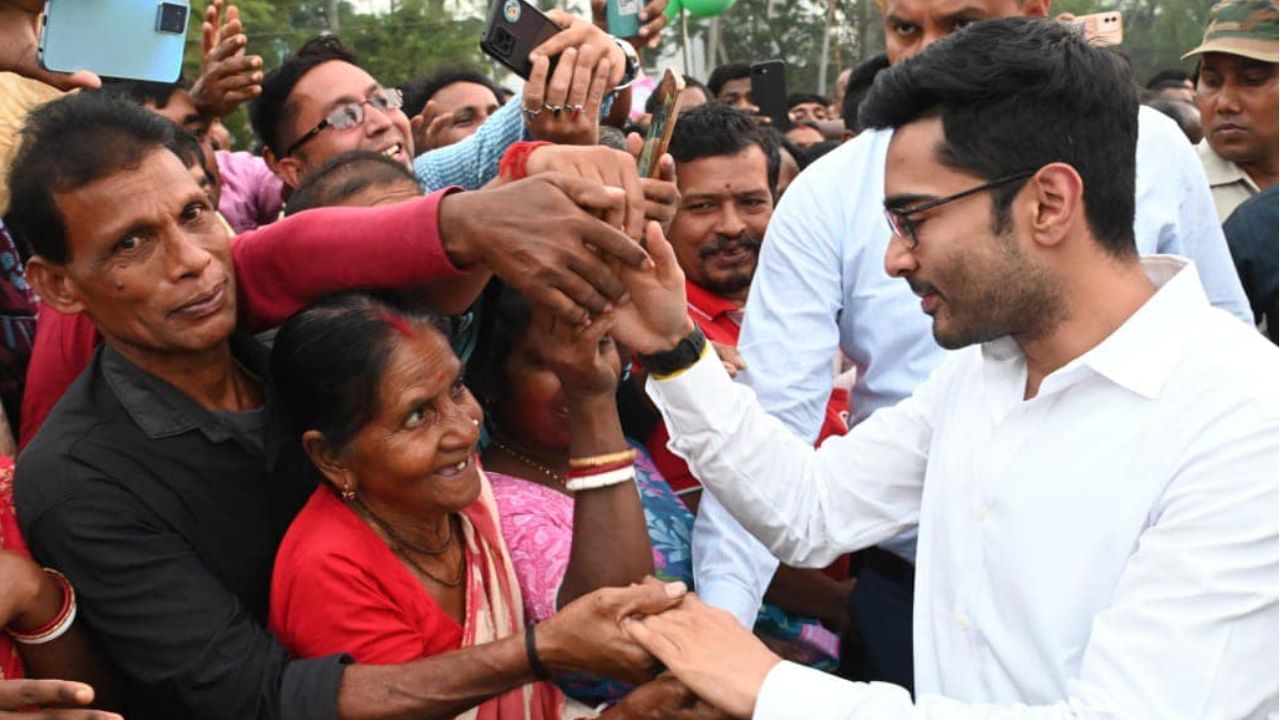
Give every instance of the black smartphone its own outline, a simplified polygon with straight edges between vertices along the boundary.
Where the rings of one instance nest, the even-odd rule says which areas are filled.
[[[787,101],[786,66],[784,60],[770,60],[752,64],[750,69],[753,104],[759,108],[760,115],[769,118],[773,127],[784,132],[789,128],[790,122]]]
[[[484,52],[513,71],[517,75],[527,80],[532,72],[532,64],[528,54],[562,29],[531,4],[523,0],[492,0],[484,33],[480,46]],[[558,58],[554,57],[550,59],[549,77],[553,71]]]

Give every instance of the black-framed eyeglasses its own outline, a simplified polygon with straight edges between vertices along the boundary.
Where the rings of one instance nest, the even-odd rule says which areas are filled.
[[[949,196],[928,201],[921,204],[907,207],[892,207],[886,206],[884,210],[886,219],[894,236],[903,238],[907,243],[908,249],[914,251],[920,244],[915,230],[920,221],[911,219],[911,217],[961,199],[1031,177],[1037,170],[1027,170],[1000,178]]]
[[[362,124],[365,118],[365,104],[371,105],[384,113],[401,108],[403,104],[403,97],[399,89],[376,88],[365,100],[344,103],[334,108],[322,121],[287,148],[283,156],[287,157],[327,128],[332,128],[340,131],[354,128]]]

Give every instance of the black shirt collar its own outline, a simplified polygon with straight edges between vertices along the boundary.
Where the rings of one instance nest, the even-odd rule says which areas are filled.
[[[105,343],[102,358],[102,372],[106,381],[132,419],[150,439],[170,437],[198,429],[212,442],[217,443],[238,438],[238,433],[224,421],[202,407],[182,391],[165,381],[141,369]],[[262,381],[268,376],[269,352],[248,333],[237,329],[230,338],[232,356],[246,369]],[[268,389],[264,381],[263,391],[269,405]]]

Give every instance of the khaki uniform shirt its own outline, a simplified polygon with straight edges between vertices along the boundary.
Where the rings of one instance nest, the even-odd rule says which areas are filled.
[[[1253,179],[1236,164],[1220,157],[1205,140],[1196,147],[1209,183],[1219,222],[1224,222],[1239,205],[1261,191]]]

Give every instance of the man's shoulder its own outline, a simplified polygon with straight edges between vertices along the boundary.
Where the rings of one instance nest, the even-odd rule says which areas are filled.
[[[878,220],[883,198],[884,169],[892,130],[869,130],[860,134],[805,168],[789,186],[770,222],[770,235],[802,232],[806,238],[812,237],[815,224],[826,225],[829,232],[844,234],[848,226],[858,227],[867,222],[866,213],[874,213]]]
[[[1171,378],[1168,389],[1197,408],[1196,413],[1210,425],[1223,418],[1273,425],[1280,429],[1280,350],[1255,329],[1221,309],[1209,307],[1196,319],[1187,323],[1186,349]]]

